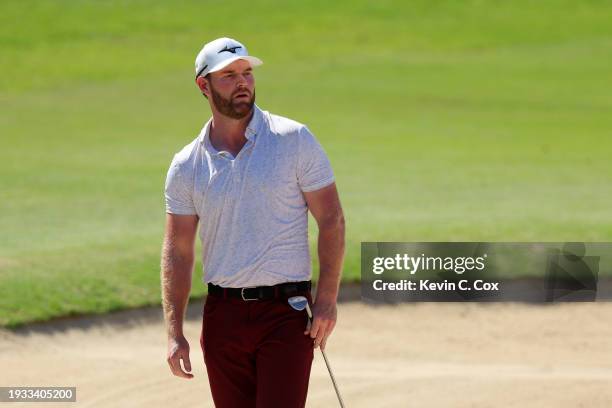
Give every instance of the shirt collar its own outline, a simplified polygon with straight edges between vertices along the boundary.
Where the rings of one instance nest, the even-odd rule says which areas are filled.
[[[261,110],[258,106],[254,104],[253,109],[253,115],[245,131],[245,137],[249,140],[254,139],[258,132],[262,121],[263,112]]]
[[[259,132],[260,127],[263,120],[263,111],[254,103],[253,110],[253,114],[245,130],[245,136],[247,140],[254,140]],[[210,132],[210,126],[212,122],[212,116],[207,122],[203,128],[201,132],[200,139],[200,143],[209,151],[214,154],[220,154],[220,152],[216,150],[210,141],[209,130]]]

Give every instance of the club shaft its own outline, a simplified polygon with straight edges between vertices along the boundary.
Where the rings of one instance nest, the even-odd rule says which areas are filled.
[[[336,394],[340,404],[341,408],[345,408],[342,397],[341,396],[334,376],[330,366],[329,362],[325,353],[321,348],[321,351],[333,384]]]
[[[320,349],[322,354],[328,371],[330,375],[331,380],[339,402],[341,407],[341,408],[345,408],[345,406],[342,398],[330,365],[326,355],[323,349]],[[311,324],[312,326],[312,322],[313,318],[311,310],[308,304],[307,303],[306,308],[307,313]]]

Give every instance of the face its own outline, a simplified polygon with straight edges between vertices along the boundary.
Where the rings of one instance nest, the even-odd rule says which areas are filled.
[[[237,60],[220,71],[209,74],[207,80],[208,84],[202,90],[206,94],[216,110],[220,113],[234,119],[241,119],[249,115],[253,107],[255,100],[255,84],[251,66],[249,62],[242,60]]]

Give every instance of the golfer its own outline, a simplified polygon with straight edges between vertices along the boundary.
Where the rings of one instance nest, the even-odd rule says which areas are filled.
[[[203,280],[208,286],[200,341],[215,406],[219,408],[276,407],[305,407],[314,347],[323,349],[336,323],[336,304],[344,253],[344,219],[330,163],[322,147],[305,125],[260,109],[255,103],[254,67],[262,64],[261,60],[249,55],[243,44],[230,38],[219,38],[205,45],[195,60],[196,84],[209,103],[212,115],[197,138],[175,155],[168,172],[165,186],[166,224],[162,258],[162,295],[168,338],[168,362],[173,375],[192,379],[188,342],[183,333],[183,319],[191,285],[195,237],[198,230],[202,244]],[[315,300],[311,295],[311,261],[308,238],[308,210],[318,223],[318,252],[320,271]],[[291,296],[305,296],[312,305],[314,320],[309,328],[306,312],[292,309],[286,301]]]

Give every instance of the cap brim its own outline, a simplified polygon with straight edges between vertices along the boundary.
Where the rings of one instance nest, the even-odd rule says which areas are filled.
[[[231,58],[230,58],[221,62],[210,69],[207,73],[217,72],[217,71],[221,70],[229,65],[234,62],[241,59],[249,62],[252,67],[258,66],[264,64],[259,58],[252,56],[236,56]]]

